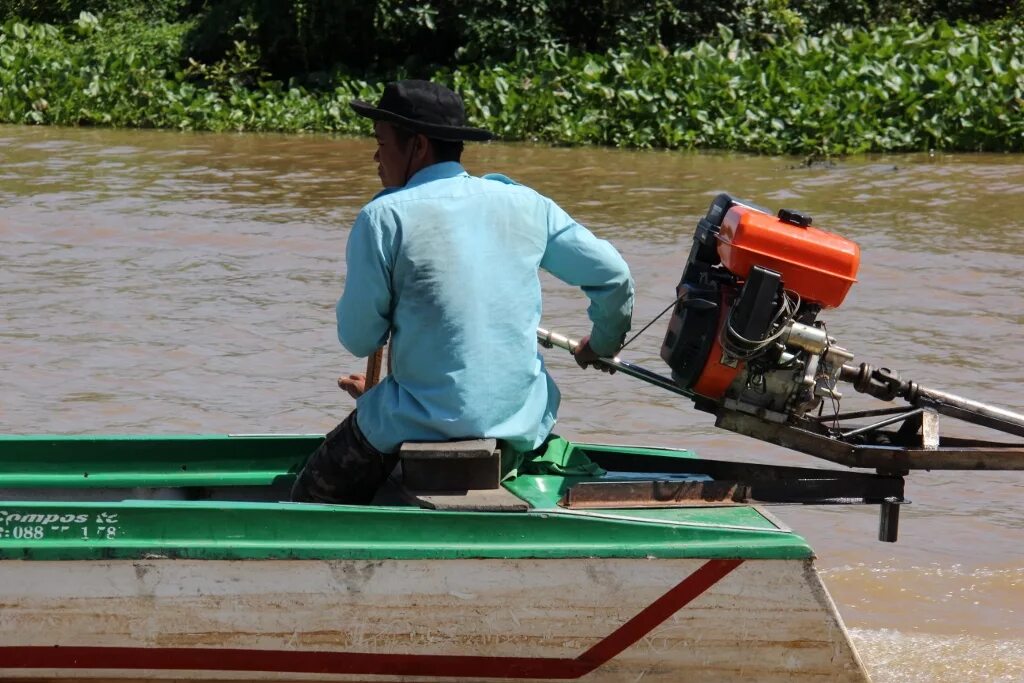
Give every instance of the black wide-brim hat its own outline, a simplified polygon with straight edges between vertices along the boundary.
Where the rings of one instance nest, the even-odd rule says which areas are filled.
[[[491,139],[495,136],[488,130],[468,126],[463,101],[458,94],[446,87],[429,81],[419,80],[403,80],[387,84],[377,106],[355,99],[349,104],[356,113],[374,120],[393,123],[430,138],[446,141],[482,141]]]

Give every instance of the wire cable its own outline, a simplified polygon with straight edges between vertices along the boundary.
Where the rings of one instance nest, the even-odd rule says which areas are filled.
[[[726,323],[722,328],[719,339],[720,344],[725,352],[736,359],[745,361],[756,357],[784,334],[790,322],[794,320],[801,304],[801,298],[798,293],[790,290],[783,290],[783,299],[771,322],[770,329],[775,330],[762,340],[750,340],[737,333],[732,324],[732,317],[735,313],[735,307],[731,311]]]
[[[630,344],[658,320],[668,311],[678,304],[685,296],[684,294],[678,297],[664,309],[659,313],[649,322],[620,347],[620,351]]]

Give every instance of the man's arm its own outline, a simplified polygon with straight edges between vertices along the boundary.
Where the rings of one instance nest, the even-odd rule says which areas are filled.
[[[569,215],[552,202],[549,212],[548,245],[540,266],[569,285],[579,286],[590,299],[588,314],[593,326],[589,339],[589,347],[599,356],[611,357],[617,352],[630,328],[634,294],[633,282],[627,265],[615,248],[607,241],[599,239],[588,230],[574,221]]]
[[[391,268],[381,226],[364,210],[358,216],[350,233],[346,250],[346,281],[343,293],[336,306],[337,329],[339,342],[356,357],[368,356],[384,344],[387,339],[391,324],[390,318],[392,297],[391,286]]]

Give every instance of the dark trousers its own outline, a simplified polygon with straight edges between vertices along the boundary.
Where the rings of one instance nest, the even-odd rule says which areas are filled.
[[[291,492],[291,500],[297,502],[360,504],[370,504],[378,488],[385,482],[398,461],[398,453],[387,454],[377,451],[365,438],[359,429],[356,420],[356,414],[354,410],[345,420],[327,435],[324,441],[310,457],[296,479]]]

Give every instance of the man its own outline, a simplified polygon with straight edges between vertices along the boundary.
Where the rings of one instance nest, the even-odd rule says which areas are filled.
[[[551,200],[502,176],[471,177],[459,163],[464,141],[491,139],[490,132],[467,126],[462,99],[450,89],[427,81],[409,80],[388,84],[377,107],[354,100],[354,111],[373,120],[378,148],[374,156],[384,190],[362,209],[351,230],[346,251],[347,280],[336,310],[339,341],[357,357],[370,356],[390,338],[392,372],[379,384],[365,391],[365,375],[353,374],[338,381],[357,401],[357,409],[325,439],[296,480],[292,500],[368,504],[395,464],[403,441],[440,441],[494,437],[523,453],[541,447],[554,425],[560,394],[544,368],[535,337],[542,309],[538,267],[583,290],[591,300],[588,312],[594,327],[575,355],[582,368],[617,352],[629,327],[633,302],[633,285],[627,266],[615,249],[575,222]]]

